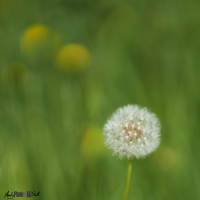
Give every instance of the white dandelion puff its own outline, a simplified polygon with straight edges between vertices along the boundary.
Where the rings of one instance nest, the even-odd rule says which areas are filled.
[[[105,144],[115,152],[112,154],[118,154],[120,158],[124,157],[131,158],[135,157],[138,158],[143,157],[147,155],[156,150],[160,143],[160,124],[155,114],[148,111],[147,108],[141,108],[136,105],[129,105],[118,109],[111,117],[104,126],[104,130],[103,132],[105,139]]]

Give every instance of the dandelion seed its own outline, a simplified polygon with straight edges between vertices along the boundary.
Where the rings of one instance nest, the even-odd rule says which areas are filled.
[[[118,109],[107,122],[104,127],[104,132],[103,132],[105,139],[105,143],[109,148],[114,150],[114,154],[118,154],[120,158],[125,157],[129,159],[135,157],[137,158],[144,157],[152,152],[156,150],[160,143],[160,124],[155,114],[151,113],[145,108],[141,108],[136,105],[129,105]]]

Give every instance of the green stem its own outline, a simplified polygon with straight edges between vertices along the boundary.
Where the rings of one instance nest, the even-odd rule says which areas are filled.
[[[127,177],[125,190],[123,200],[127,200],[129,192],[131,179],[132,165],[132,159],[130,159],[128,163],[128,166]]]

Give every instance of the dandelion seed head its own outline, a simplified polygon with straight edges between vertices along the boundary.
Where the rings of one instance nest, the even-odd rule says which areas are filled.
[[[152,152],[156,150],[160,143],[160,124],[155,114],[148,111],[147,108],[141,108],[136,105],[129,105],[118,109],[111,117],[104,126],[104,132],[103,132],[105,139],[105,143],[108,147],[114,151],[114,154],[118,154],[120,158],[124,157],[131,158],[135,157],[137,158],[144,157]]]

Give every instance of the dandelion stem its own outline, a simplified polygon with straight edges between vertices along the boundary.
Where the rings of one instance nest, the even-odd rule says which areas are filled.
[[[128,165],[127,176],[126,185],[124,195],[123,200],[127,200],[129,192],[131,179],[132,167],[132,159],[129,159]]]

